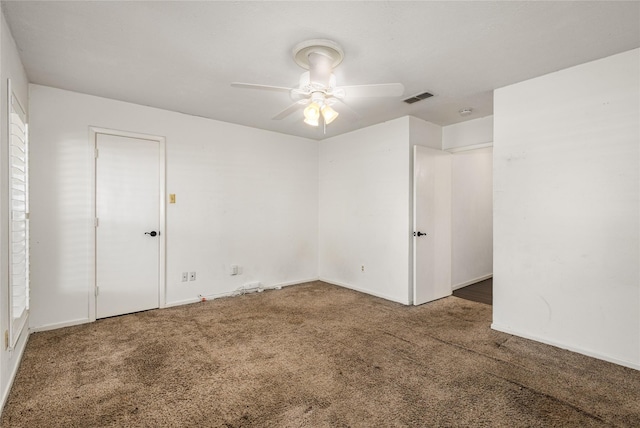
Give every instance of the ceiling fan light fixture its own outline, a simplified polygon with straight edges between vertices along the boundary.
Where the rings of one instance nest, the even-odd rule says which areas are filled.
[[[315,127],[319,126],[319,122],[318,119],[313,119],[305,118],[304,123]]]
[[[335,120],[338,117],[339,113],[332,109],[329,105],[325,104],[321,109],[325,124],[329,124]]]
[[[320,107],[317,103],[313,102],[304,109],[304,118],[305,116],[304,122],[312,126],[319,126]]]

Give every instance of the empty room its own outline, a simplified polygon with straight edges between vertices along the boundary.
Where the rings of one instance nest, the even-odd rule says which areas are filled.
[[[563,427],[640,426],[640,1],[283,1],[52,1],[0,1],[0,331],[0,427],[415,427],[446,426]]]

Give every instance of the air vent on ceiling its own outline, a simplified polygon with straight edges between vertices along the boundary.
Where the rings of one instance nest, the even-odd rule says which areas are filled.
[[[409,104],[412,104],[419,101],[429,98],[433,96],[434,95],[428,92],[424,92],[424,93],[419,94],[406,99],[403,101]]]

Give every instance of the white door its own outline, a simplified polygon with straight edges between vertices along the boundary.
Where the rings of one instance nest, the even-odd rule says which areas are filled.
[[[97,219],[96,236],[96,318],[101,318],[155,308],[159,308],[160,252],[159,226],[160,222],[160,143],[157,141],[96,133],[96,215]]]
[[[451,295],[451,196],[451,155],[446,152],[418,146],[414,146],[414,239],[413,253],[414,279],[414,304],[417,305]]]

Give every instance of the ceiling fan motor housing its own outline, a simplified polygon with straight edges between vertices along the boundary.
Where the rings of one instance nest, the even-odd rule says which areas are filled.
[[[328,56],[321,52],[314,52],[309,52],[308,58],[310,66],[309,71],[311,84],[323,87],[328,87],[330,82],[330,77],[332,73],[332,59]]]

